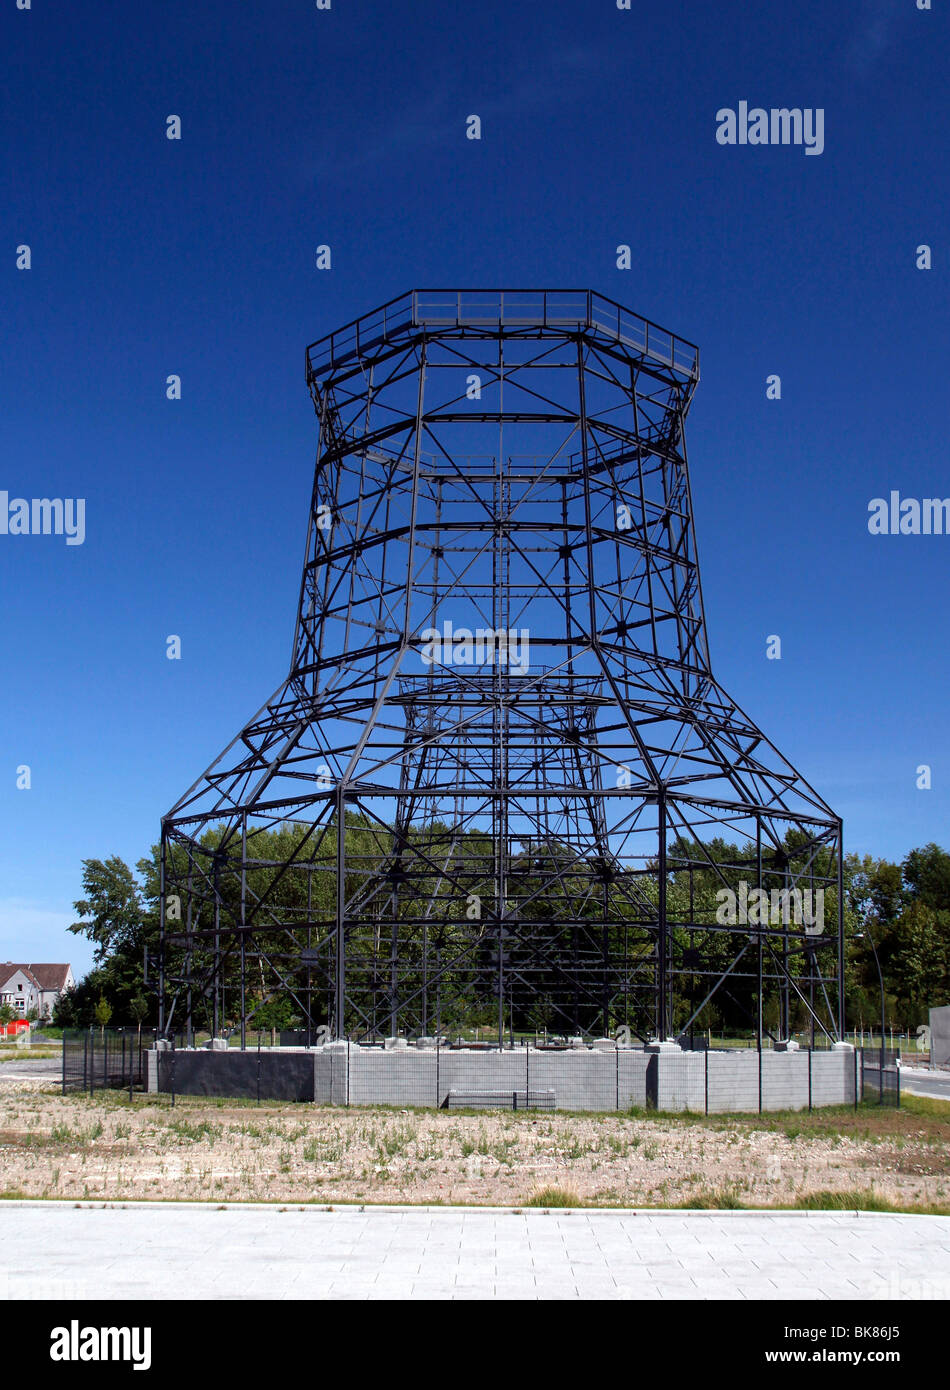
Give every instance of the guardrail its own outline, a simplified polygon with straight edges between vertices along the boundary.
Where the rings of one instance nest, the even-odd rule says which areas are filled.
[[[308,380],[356,359],[414,327],[433,328],[524,327],[594,329],[691,381],[699,380],[699,354],[696,346],[601,294],[588,290],[412,290],[309,345],[306,351]]]

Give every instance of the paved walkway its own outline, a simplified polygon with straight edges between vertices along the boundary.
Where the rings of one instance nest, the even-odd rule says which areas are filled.
[[[5,1246],[10,1250],[43,1252],[32,1268],[0,1276],[0,1292],[11,1298],[144,1298],[523,1299],[857,1299],[950,1297],[950,1218],[849,1213],[789,1214],[592,1211],[515,1212],[466,1208],[293,1208],[144,1204],[110,1207],[48,1202],[5,1202],[2,1209]]]

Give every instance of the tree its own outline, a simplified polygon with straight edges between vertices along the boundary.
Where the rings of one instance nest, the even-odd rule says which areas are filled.
[[[62,992],[57,999],[53,1009],[52,1021],[55,1026],[62,1028],[75,1028],[81,1026],[81,1020],[77,986],[74,985]]]
[[[137,1026],[137,1030],[139,1042],[141,1038],[142,1025],[149,1011],[149,1002],[143,995],[137,995],[131,1001],[129,1007],[129,1014]]]
[[[87,937],[95,946],[94,967],[78,985],[71,1000],[58,1002],[55,1019],[62,1026],[82,1026],[97,1021],[95,1015],[98,998],[105,999],[120,1020],[138,1021],[131,1004],[136,999],[146,999],[146,1017],[150,1009],[144,981],[144,956],[146,947],[158,946],[158,874],[156,864],[157,849],[153,849],[152,859],[140,861],[136,869],[146,879],[143,887],[127,864],[119,857],[83,860],[83,897],[73,904],[80,919],[68,928],[75,934]]]
[[[103,1035],[105,1028],[108,1024],[112,1016],[112,1007],[104,997],[100,996],[94,1011],[95,1022],[99,1025]]]
[[[909,896],[912,900],[921,902],[938,912],[950,910],[950,853],[931,842],[921,848],[913,850],[907,855],[903,865],[903,876]]]

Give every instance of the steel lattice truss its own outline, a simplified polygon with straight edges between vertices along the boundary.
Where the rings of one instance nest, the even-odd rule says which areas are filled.
[[[697,349],[604,298],[585,291],[413,291],[308,348],[307,379],[319,422],[319,444],[290,675],[162,822],[164,1027],[189,1025],[199,1006],[216,1029],[284,996],[307,1026],[354,1038],[441,1033],[471,1023],[599,1034],[623,1024],[645,1039],[692,1027],[708,1004],[732,999],[762,1024],[762,998],[779,999],[778,1034],[787,1034],[792,1013],[832,1037],[842,1029],[841,822],[712,677],[692,519],[683,423],[699,376]],[[795,922],[722,924],[715,891],[738,885],[829,890],[832,920],[818,936]]]

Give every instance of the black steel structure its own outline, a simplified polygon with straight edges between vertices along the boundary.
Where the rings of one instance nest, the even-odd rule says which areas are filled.
[[[623,1026],[644,1040],[688,1033],[727,999],[762,1033],[787,1038],[793,1019],[829,1039],[844,1033],[840,820],[717,683],[709,661],[683,426],[700,373],[696,347],[592,291],[418,291],[400,297],[307,348],[306,377],[319,423],[319,443],[289,676],[162,822],[162,1029],[245,1027],[265,1002],[287,997],[307,1034],[355,1039],[439,1035],[477,1022],[503,1040],[524,1029],[599,1035]],[[826,894],[824,930],[796,912],[802,891]],[[768,895],[770,914],[743,911],[754,888]]]

